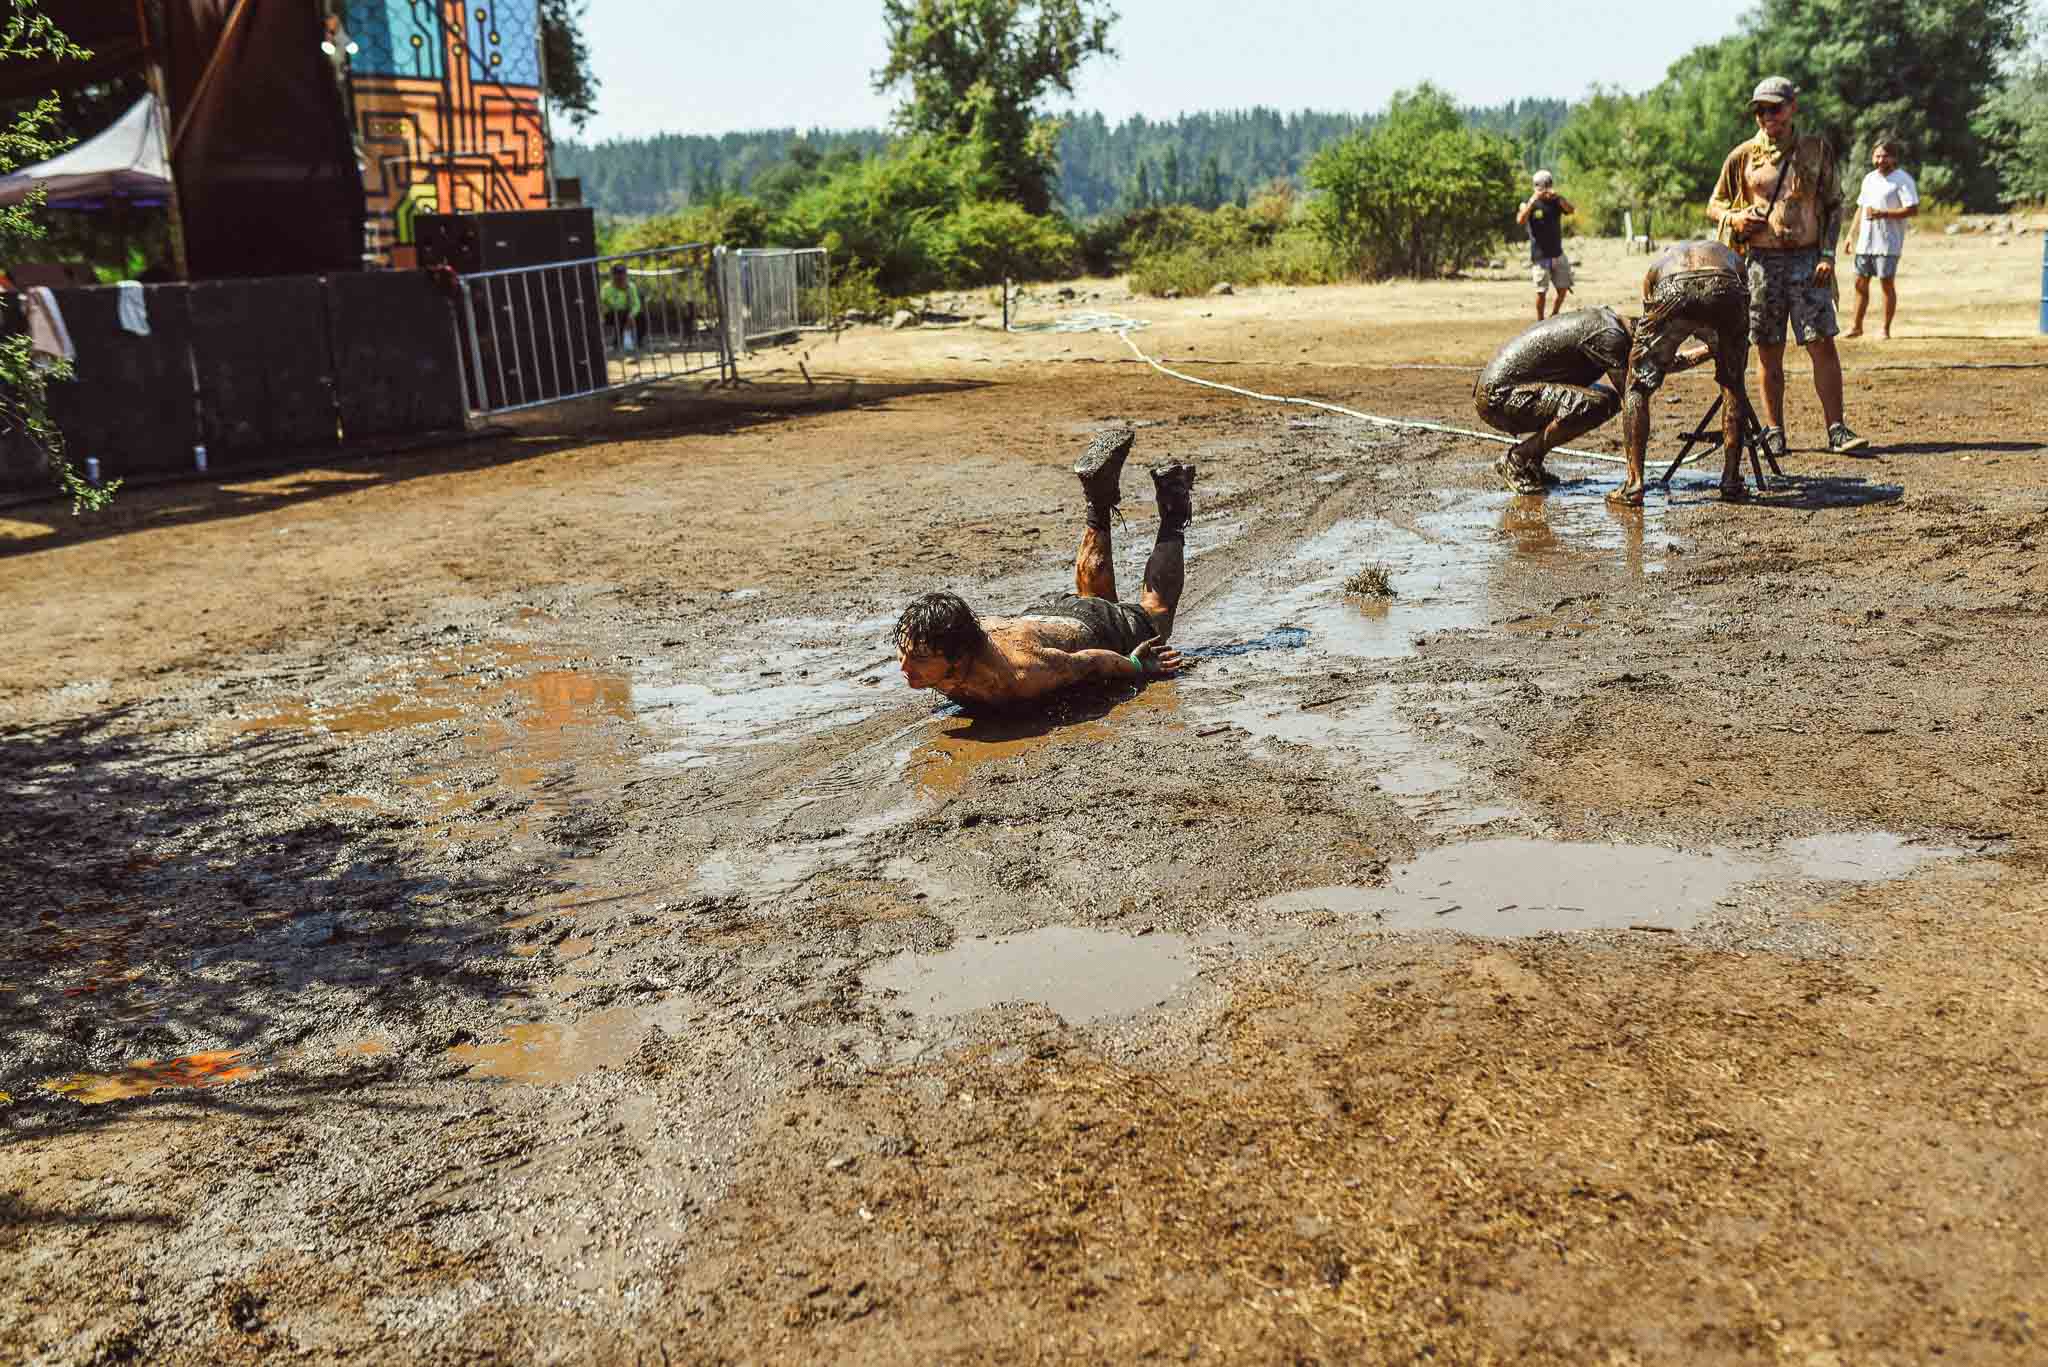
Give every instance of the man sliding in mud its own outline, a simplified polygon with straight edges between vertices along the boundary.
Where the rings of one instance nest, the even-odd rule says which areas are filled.
[[[1747,291],[1738,257],[1715,242],[1674,243],[1652,265],[1644,280],[1645,315],[1626,319],[1605,308],[1578,311],[1537,324],[1504,346],[1482,371],[1475,386],[1475,405],[1481,419],[1497,430],[1526,435],[1492,467],[1518,493],[1539,494],[1557,480],[1542,468],[1545,454],[1623,413],[1629,473],[1624,485],[1607,496],[1613,501],[1640,506],[1648,432],[1648,400],[1668,375],[1714,359],[1723,394],[1725,454],[1722,494],[1729,499],[1746,495],[1739,466],[1743,370],[1747,362]],[[1705,344],[1681,349],[1681,343],[1696,335]]]
[[[1174,675],[1182,667],[1179,653],[1166,645],[1184,583],[1184,534],[1191,517],[1192,464],[1169,464],[1151,469],[1161,520],[1137,604],[1117,602],[1109,516],[1119,503],[1121,470],[1136,438],[1131,430],[1116,430],[1097,437],[1074,467],[1087,501],[1086,524],[1075,561],[1075,593],[1055,595],[1011,617],[980,619],[958,595],[936,591],[917,598],[902,612],[896,631],[900,667],[910,687],[935,689],[964,706],[983,708],[1015,707],[1074,684],[1130,681]]]

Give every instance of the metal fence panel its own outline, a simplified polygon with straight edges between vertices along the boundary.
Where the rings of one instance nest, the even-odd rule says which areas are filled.
[[[829,257],[824,248],[735,249],[724,254],[722,268],[726,278],[728,315],[735,320],[736,352],[756,343],[829,327]]]
[[[485,413],[507,412],[663,379],[730,369],[725,299],[720,287],[717,250],[706,244],[692,244],[562,263],[474,273],[459,278],[458,328],[464,401],[470,410]]]

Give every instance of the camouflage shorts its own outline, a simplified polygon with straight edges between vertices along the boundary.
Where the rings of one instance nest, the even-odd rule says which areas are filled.
[[[1776,346],[1786,343],[1788,319],[1793,338],[1802,346],[1839,334],[1833,285],[1818,286],[1812,283],[1819,259],[1818,248],[1799,250],[1751,250],[1746,263],[1750,299],[1749,312],[1750,339],[1753,345]]]

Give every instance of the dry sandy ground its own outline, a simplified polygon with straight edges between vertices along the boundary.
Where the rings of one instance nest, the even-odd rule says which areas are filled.
[[[318,470],[134,491],[97,523],[39,505],[0,513],[0,761],[0,1361],[1096,1361],[2019,1362],[2048,1360],[2048,647],[2048,523],[2036,240],[1915,239],[1896,341],[1844,343],[1851,421],[1876,442],[1869,460],[1826,456],[1805,371],[1792,375],[1789,479],[1740,507],[1687,471],[1638,514],[1605,507],[1613,466],[1569,461],[1549,498],[1514,498],[1486,477],[1496,447],[1196,389],[1153,374],[1107,333],[865,329],[755,359],[741,390],[682,387],[525,419],[509,435]],[[900,685],[887,628],[906,597],[938,585],[1011,609],[1065,582],[1080,512],[1066,465],[1091,432],[1138,424],[1118,566],[1132,584],[1150,540],[1145,460],[1199,465],[1180,680],[999,722],[954,715]],[[1146,319],[1142,347],[1208,379],[1466,426],[1472,370],[1522,323],[1530,291],[1509,270],[1487,279],[1153,302],[1099,281],[1027,305],[1027,325],[1090,309]],[[1589,244],[1578,301],[1626,306],[1642,258]],[[1657,451],[1710,397],[1696,373],[1657,406]],[[1394,597],[1348,596],[1351,575],[1378,565]]]

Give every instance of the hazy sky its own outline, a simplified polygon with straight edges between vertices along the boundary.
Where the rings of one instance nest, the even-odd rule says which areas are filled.
[[[1595,82],[1641,90],[1687,49],[1729,33],[1754,0],[1690,0],[1683,4],[1625,5],[1609,0],[1174,0],[1119,0],[1115,60],[1091,59],[1078,80],[1075,107],[1100,110],[1113,122],[1139,112],[1150,118],[1249,106],[1353,112],[1379,111],[1393,92],[1428,78],[1471,105],[1527,96],[1577,97]],[[668,131],[714,133],[768,127],[866,128],[884,124],[894,101],[870,91],[870,73],[885,61],[880,0],[783,0],[779,3],[699,4],[676,0],[591,0],[584,27],[602,86],[598,114],[583,136],[597,139]]]

